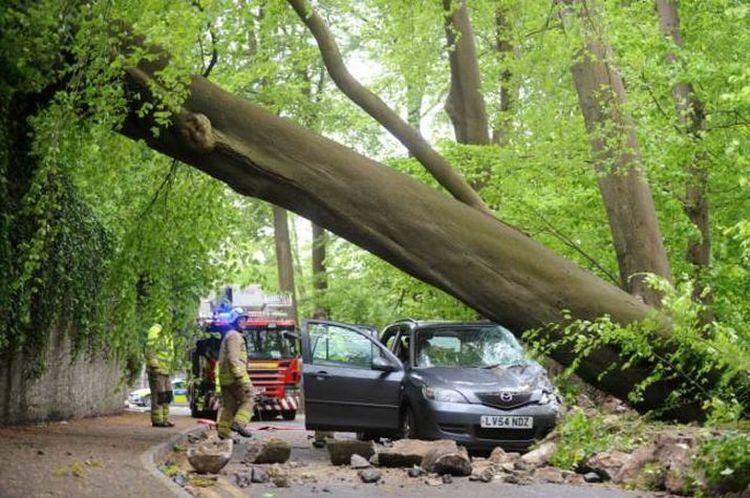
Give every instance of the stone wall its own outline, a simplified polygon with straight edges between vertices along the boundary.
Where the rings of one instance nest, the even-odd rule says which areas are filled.
[[[23,377],[24,356],[20,353],[0,358],[0,425],[19,424],[50,420],[58,420],[116,413],[124,410],[125,388],[120,362],[98,358],[89,358],[84,352],[71,362],[71,340],[64,334],[51,332],[46,359],[46,368],[42,376],[34,380]]]

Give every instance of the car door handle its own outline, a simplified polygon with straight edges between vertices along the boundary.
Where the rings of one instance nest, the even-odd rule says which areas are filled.
[[[316,378],[321,380],[329,377],[329,373],[325,371],[319,371],[314,374]]]

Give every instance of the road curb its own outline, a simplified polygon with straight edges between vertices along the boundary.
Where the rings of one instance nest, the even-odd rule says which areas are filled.
[[[183,498],[192,498],[192,496],[170,478],[163,474],[156,466],[156,461],[171,451],[175,445],[186,441],[188,434],[199,435],[208,429],[204,427],[192,427],[175,434],[167,441],[154,446],[143,452],[140,457],[141,464],[150,475],[161,482],[171,491],[172,495]]]

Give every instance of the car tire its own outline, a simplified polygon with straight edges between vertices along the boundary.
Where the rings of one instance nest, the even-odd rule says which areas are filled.
[[[259,410],[256,412],[258,415],[258,420],[265,421],[275,420],[278,416],[278,412],[275,410]]]
[[[295,420],[296,416],[296,410],[285,410],[281,412],[283,420],[287,421],[291,421]]]
[[[407,404],[402,411],[400,427],[399,428],[399,439],[416,439],[416,431],[415,422],[416,420],[413,409]]]

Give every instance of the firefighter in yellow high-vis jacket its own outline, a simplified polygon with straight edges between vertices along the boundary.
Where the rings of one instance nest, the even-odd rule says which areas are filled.
[[[247,438],[252,435],[247,426],[252,416],[253,410],[253,388],[247,370],[247,351],[244,337],[235,327],[224,333],[220,349],[218,364],[218,379],[220,384],[222,405],[219,413],[218,428],[218,436],[223,439],[229,438],[232,430]]]
[[[145,353],[147,366],[147,371],[150,391],[151,413],[152,427],[173,427],[174,423],[169,420],[169,406],[173,398],[173,394],[170,377],[174,358],[174,347],[171,334],[163,328],[160,324],[156,323],[148,330]]]

